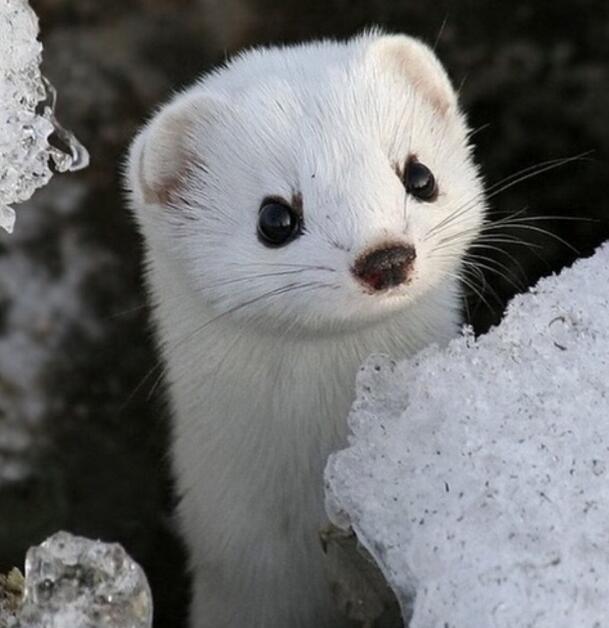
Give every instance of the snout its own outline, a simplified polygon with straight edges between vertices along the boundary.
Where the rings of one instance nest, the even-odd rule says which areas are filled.
[[[408,282],[410,278],[416,257],[416,251],[412,245],[404,244],[396,244],[392,245],[386,245],[367,252],[358,258],[352,268],[352,272],[356,278],[370,290],[376,292],[386,290]]]

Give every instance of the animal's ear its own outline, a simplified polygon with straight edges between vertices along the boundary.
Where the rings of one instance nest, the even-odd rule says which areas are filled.
[[[430,104],[440,113],[444,115],[457,108],[457,98],[452,85],[444,68],[431,48],[419,40],[403,35],[382,35],[371,43],[369,51],[372,61],[382,69],[399,74],[421,91]]]
[[[179,96],[172,102],[164,107],[143,129],[133,143],[128,160],[128,176],[133,193],[137,199],[145,204],[167,205],[178,190],[184,179],[193,168],[201,164],[202,160],[197,149],[204,123],[213,117],[216,103],[208,96],[190,93]]]

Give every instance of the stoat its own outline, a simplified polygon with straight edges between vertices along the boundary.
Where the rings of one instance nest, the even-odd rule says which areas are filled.
[[[137,136],[130,151],[127,179],[131,204],[145,242],[146,274],[173,413],[172,459],[179,499],[179,522],[189,550],[193,579],[192,628],[339,628],[350,624],[336,613],[325,574],[318,534],[325,521],[322,474],[328,454],[344,445],[356,370],[369,353],[382,352],[401,359],[432,343],[444,343],[456,334],[460,323],[460,275],[465,250],[480,231],[485,209],[484,193],[468,140],[468,128],[447,74],[431,49],[414,38],[372,31],[344,42],[322,41],[302,45],[254,49],[238,55],[163,106]]]

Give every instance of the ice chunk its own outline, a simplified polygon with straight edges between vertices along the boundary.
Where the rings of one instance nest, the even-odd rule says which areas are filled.
[[[349,420],[353,434],[349,448],[332,456],[326,470],[327,508],[333,522],[344,527],[351,525],[364,546],[372,553],[400,599],[405,615],[415,593],[411,628],[561,628],[606,626],[609,615],[609,278],[609,245],[605,245],[591,259],[581,260],[557,277],[544,279],[528,294],[515,297],[502,324],[476,340],[469,333],[453,341],[447,349],[429,348],[410,361],[395,364],[383,356],[370,359],[358,376],[358,395]]]
[[[60,126],[55,117],[55,92],[41,74],[40,69],[42,46],[38,39],[38,22],[35,14],[26,0],[0,0],[0,226],[11,233],[16,216],[10,205],[29,199],[36,189],[45,185],[53,174],[51,167],[58,171],[77,170],[88,166],[88,153],[73,135]]]
[[[152,624],[152,605],[150,589],[142,569],[129,557],[120,545],[92,541],[63,532],[59,532],[37,547],[30,548],[27,554],[23,604],[17,612],[16,627],[21,628],[149,628]],[[6,621],[16,621],[7,614]],[[4,619],[0,615],[0,626]]]

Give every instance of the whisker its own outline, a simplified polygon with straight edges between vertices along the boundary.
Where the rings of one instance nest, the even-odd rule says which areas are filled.
[[[437,48],[445,30],[449,16],[449,9],[447,11],[441,25],[434,42],[432,49],[435,53],[437,50]]]
[[[522,170],[510,176],[487,189],[487,198],[490,199],[502,192],[522,182],[545,173],[552,170],[574,162],[579,161],[590,155],[592,151],[588,151],[574,156],[546,161]]]
[[[454,221],[463,216],[474,209],[479,201],[484,199],[484,193],[480,193],[467,201],[466,203],[458,206],[456,210],[451,213],[427,231],[422,241],[427,241],[430,237],[439,231],[441,233],[442,230],[453,224]]]
[[[464,260],[463,263],[467,265],[473,265],[478,268],[486,270],[491,273],[503,279],[507,282],[518,292],[524,289],[524,287],[521,282],[520,284],[515,281],[506,273],[502,272],[498,269],[488,264],[481,262],[471,262],[468,260]]]
[[[294,268],[316,270],[324,270],[334,272],[336,272],[336,269],[331,267],[320,265],[294,264],[289,263],[269,262],[252,262],[247,264],[249,267],[256,266],[284,267],[290,268]]]
[[[523,246],[530,248],[537,248],[542,249],[542,245],[532,243],[512,235],[503,233],[480,233],[480,228],[471,228],[441,239],[437,243],[432,250],[440,250],[458,244],[469,244],[469,246],[475,246],[480,243],[503,244],[511,244]],[[469,243],[470,236],[474,237],[473,242]]]
[[[508,176],[489,187],[457,207],[453,212],[431,228],[424,236],[424,240],[426,240],[439,230],[451,224],[458,218],[466,214],[470,211],[475,208],[478,202],[490,200],[499,194],[522,182],[573,162],[582,160],[589,155],[593,151],[589,151],[570,157],[549,160],[536,165],[530,166]]]
[[[475,294],[480,300],[480,301],[486,305],[491,313],[495,314],[495,311],[487,300],[482,293],[470,279],[462,274],[456,274],[451,272],[447,272],[447,275],[452,277],[457,280],[461,282]]]
[[[445,254],[431,256],[437,259],[448,260],[452,260],[463,265],[461,272],[467,277],[469,277],[471,272],[475,274],[480,283],[480,292],[476,292],[476,294],[480,299],[481,293],[485,290],[489,291],[496,300],[498,304],[503,305],[503,302],[492,286],[488,283],[484,274],[477,264],[462,257],[458,254],[445,253]],[[472,286],[468,286],[469,288],[473,290]],[[473,282],[474,277],[471,277]]]
[[[109,315],[106,320],[110,320],[127,316],[145,309],[149,308],[149,303],[144,303],[137,306],[128,309],[115,312]]]
[[[211,288],[216,288],[252,280],[286,276],[298,274],[309,271],[309,268],[302,268],[293,270],[274,272],[276,273],[267,273],[247,275],[231,279],[205,285],[202,290],[203,292]]]
[[[517,258],[506,250],[496,246],[487,244],[474,243],[469,247],[472,249],[480,249],[492,251],[496,253],[504,255],[514,263],[519,269],[523,278],[526,278],[527,276],[523,266]]]
[[[520,282],[520,289],[524,289],[526,287],[521,280],[526,280],[527,276],[522,267],[516,260],[516,264],[520,273],[520,275],[508,265],[492,257],[484,255],[476,254],[470,252],[466,252],[465,259],[471,259],[475,260],[479,259],[487,263],[493,263],[514,278],[514,280]]]
[[[577,255],[581,254],[575,247],[553,232],[547,230],[536,226],[516,223],[512,223],[508,225],[510,229],[516,229],[535,232],[535,233],[539,233],[551,238],[565,246]],[[507,225],[501,224],[496,225],[491,223],[492,224],[487,225],[485,231],[492,231],[498,228],[503,228]]]
[[[469,131],[467,136],[471,141],[471,138],[480,133],[486,130],[491,127],[491,123],[486,123],[481,125],[476,128]]]
[[[502,306],[503,302],[496,291],[491,284],[489,284],[482,270],[474,264],[470,265],[465,265],[463,272],[474,281],[474,277],[471,277],[471,273],[474,272],[479,281],[479,288],[481,293],[488,292],[494,299],[498,305]],[[464,300],[467,300],[464,294]]]
[[[324,284],[320,282],[309,282],[305,283],[291,283],[278,288],[273,289],[230,308],[206,321],[200,326],[187,334],[177,342],[170,349],[164,348],[162,352],[168,357],[186,344],[191,342],[203,331],[214,323],[243,309],[261,301],[269,298],[301,289],[326,288],[334,288],[334,284]],[[133,390],[120,408],[121,412],[154,372],[163,368],[164,362],[163,357],[160,357]],[[150,397],[162,379],[163,373],[161,372],[155,381],[152,389],[149,393],[148,397]]]

